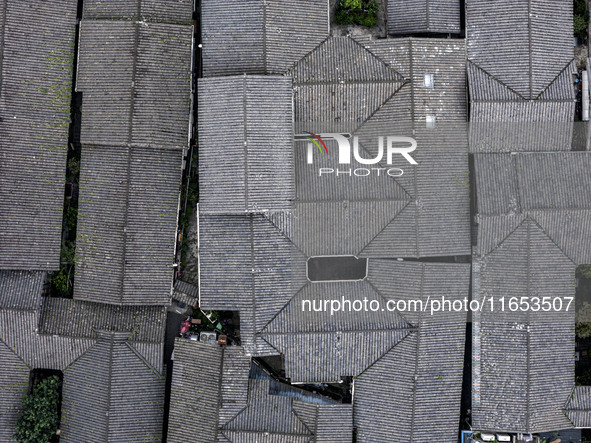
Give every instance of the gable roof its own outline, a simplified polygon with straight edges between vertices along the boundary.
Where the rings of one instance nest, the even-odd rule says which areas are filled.
[[[177,215],[181,177],[182,152],[175,150],[93,146],[82,150],[76,252],[76,270],[74,282],[74,299],[115,304],[167,304],[171,296],[176,235]]]
[[[153,22],[145,23],[123,20],[92,20],[84,16],[80,26],[80,57],[77,70],[76,90],[83,93],[82,100],[81,143],[85,146],[130,146],[148,148],[184,149],[188,147],[191,101],[192,26]],[[119,38],[111,39],[116,34]]]
[[[278,74],[287,71],[291,66],[324,40],[329,34],[329,6],[327,1],[318,1],[303,3],[296,0],[206,0],[201,3],[201,19],[203,70],[204,77],[243,74]]]
[[[388,34],[434,33],[461,33],[460,19],[461,5],[460,0],[447,0],[443,1],[423,0],[419,1],[409,0],[391,0],[387,2],[388,26]]]
[[[40,2],[24,7],[18,0],[2,0],[0,5],[0,136],[2,147],[0,154],[0,269],[55,270],[59,269],[67,150],[76,16],[76,1],[66,0]],[[22,26],[34,22],[37,26]],[[39,39],[40,31],[45,36]]]
[[[319,312],[303,309],[304,300],[337,300],[344,293],[350,302],[369,303],[376,302],[383,306],[387,302],[367,280],[360,282],[308,283],[297,292],[289,302],[260,332],[262,338],[284,355],[285,373],[292,383],[339,382],[343,376],[354,376],[359,374],[405,337],[413,327],[395,312]]]
[[[241,321],[241,342],[248,355],[273,355],[278,353],[256,335],[306,282],[306,258],[266,217],[260,215],[238,216],[212,216],[200,215],[199,221],[200,237],[200,306],[204,309],[240,311]]]
[[[492,7],[486,0],[470,0],[466,2],[467,28],[468,77],[470,90],[470,147],[473,152],[546,151],[566,151],[571,149],[573,122],[575,107],[575,92],[572,75],[577,72],[572,50],[572,30],[573,18],[572,5],[556,0],[520,0],[516,2],[501,0]]]
[[[218,423],[239,412],[247,403],[248,379],[250,360],[240,347],[234,346],[224,348],[206,343],[192,341],[176,337],[175,344],[168,432],[168,438],[174,441],[186,441],[190,443],[215,442],[218,431]],[[190,401],[186,401],[189,395]]]
[[[236,214],[271,209],[286,209],[294,197],[293,148],[292,84],[290,77],[276,76],[245,76],[200,79],[199,84],[199,125],[200,145],[199,149],[200,209],[202,213]]]
[[[277,165],[276,158],[247,151],[254,161],[284,174],[276,183],[296,190],[293,201],[269,187],[268,199],[247,212],[244,195],[201,193],[204,202],[223,196],[230,200],[219,203],[231,213],[216,210],[211,203],[199,209],[200,307],[241,312],[241,341],[247,356],[284,355],[287,375],[298,381],[336,381],[344,375],[358,375],[414,339],[412,327],[422,327],[401,316],[380,314],[375,318],[343,316],[334,319],[320,313],[313,319],[297,310],[303,298],[329,298],[339,294],[351,299],[369,297],[384,299],[370,277],[364,282],[330,283],[309,283],[306,274],[306,258],[322,255],[354,255],[369,259],[369,269],[380,258],[468,255],[470,251],[465,92],[465,44],[461,41],[417,39],[375,39],[360,37],[330,37],[299,58],[286,74],[293,79],[294,131],[296,136],[311,130],[323,137],[324,131],[338,131],[359,136],[362,157],[376,156],[377,135],[397,134],[416,138],[419,144],[415,154],[419,166],[410,166],[400,155],[391,166],[404,169],[402,177],[375,176],[346,181],[348,177],[318,177],[317,167],[337,167],[336,144],[327,140],[328,155],[313,155],[314,165],[309,165],[301,141],[283,147],[275,156],[293,155],[294,170]],[[239,91],[252,80],[228,76],[203,82],[201,92],[215,111],[222,108],[214,100],[225,97],[227,119],[214,118],[211,111],[201,116],[199,124],[213,134],[213,122],[221,123],[215,130],[243,141],[244,107],[257,103],[266,105],[275,92],[240,101]],[[451,320],[440,332],[450,330],[448,349],[436,349],[453,363],[444,373],[450,380],[439,384],[446,396],[439,423],[445,438],[457,434],[465,331],[464,318]],[[269,431],[305,441],[311,438],[284,406],[278,408],[285,417],[278,423],[265,423],[266,409],[253,404],[240,414],[227,418],[222,427],[226,440]],[[391,403],[380,430],[373,432],[367,415],[361,422],[367,441],[379,441],[389,422],[408,420],[408,410]],[[446,274],[435,273],[461,297],[468,292],[468,265],[451,265]],[[200,173],[231,167],[208,154],[226,148],[227,142],[219,135],[200,160]],[[381,371],[368,382],[363,414],[375,413],[377,384],[387,376]],[[417,369],[428,387],[438,363],[431,361]],[[417,398],[421,413],[416,422],[427,422],[433,402]],[[238,174],[217,175],[225,186],[244,175],[244,162],[238,161]],[[421,289],[409,282],[412,277],[401,274],[396,283],[404,282],[409,294],[395,294],[393,298],[414,294]],[[254,114],[246,123],[248,130],[263,132],[266,124]],[[389,380],[391,391],[413,392],[415,386],[406,379],[399,385]],[[414,341],[405,357],[409,363],[419,361]],[[426,116],[435,115],[438,123],[435,130],[426,128]],[[434,74],[435,88],[424,88],[425,74]],[[267,388],[251,380],[252,392],[266,393]],[[362,351],[351,342],[364,334]],[[258,49],[241,52],[254,57]],[[224,36],[212,43],[226,42]],[[406,432],[400,441],[409,441]],[[231,65],[221,57],[220,64]],[[267,399],[262,405],[275,404]]]
[[[354,414],[359,442],[392,441],[452,441],[457,439],[464,358],[466,319],[465,312],[429,313],[410,309],[400,314],[413,326],[408,335],[356,378],[354,384]],[[368,281],[388,300],[405,301],[418,300],[428,303],[428,299],[436,299],[438,294],[445,294],[445,298],[451,302],[464,299],[468,292],[469,264],[402,262],[370,259]]]

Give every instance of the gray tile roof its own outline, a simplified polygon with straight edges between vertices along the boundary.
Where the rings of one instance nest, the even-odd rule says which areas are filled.
[[[199,152],[200,212],[235,214],[258,211],[286,209],[295,196],[293,170],[293,138],[292,85],[290,77],[274,76],[236,76],[232,77],[202,79],[199,83],[199,129],[200,141]]]
[[[459,33],[461,30],[460,18],[461,4],[460,0],[447,0],[443,1],[423,0],[419,1],[409,0],[391,0],[387,2],[388,12],[388,34],[397,34],[426,33],[428,32],[437,33]]]
[[[92,146],[83,148],[80,177],[80,198],[78,216],[74,299],[115,304],[168,304],[171,295],[176,233],[177,212],[181,175],[182,152],[175,150]]]
[[[129,341],[135,341],[153,343],[162,343],[164,339],[164,329],[166,321],[166,308],[161,306],[120,306],[59,298],[48,297],[43,300],[39,321],[39,333],[44,334],[83,338],[97,338],[97,330],[114,331],[125,331],[130,333]]]
[[[497,246],[527,218],[533,220],[562,252],[576,264],[591,263],[590,246],[586,239],[590,238],[591,230],[590,218],[591,212],[591,201],[588,190],[591,184],[588,172],[591,165],[591,154],[587,152],[491,154],[475,154],[475,171],[478,207],[478,242],[476,253],[486,254]]]
[[[191,102],[191,72],[192,50],[191,2],[183,0],[165,4],[152,1],[120,3],[91,1],[86,3],[80,34],[80,56],[77,75],[77,90],[83,93],[81,139],[83,146],[78,224],[77,254],[74,299],[115,304],[166,304],[170,301],[182,159],[188,145]]]
[[[352,433],[352,405],[338,404],[297,388],[278,383],[255,369],[249,380],[250,360],[242,348],[233,346],[225,348],[213,345],[176,338],[168,438],[175,441],[200,442],[240,442],[257,441],[273,443],[303,442],[332,443],[350,442]]]
[[[385,306],[386,300],[367,280],[361,282],[307,283],[260,333],[262,338],[285,356],[284,360],[286,376],[293,382],[339,382],[343,376],[355,376],[359,374],[405,337],[413,327],[395,312],[338,312],[333,315],[329,312],[303,311],[303,300],[338,300],[344,294],[352,302],[376,301]]]
[[[47,276],[46,272],[34,271],[0,271],[0,308],[9,309],[37,310],[41,303],[41,296],[44,284]]]
[[[61,437],[64,441],[101,441],[126,442],[138,437],[140,441],[155,441],[161,437],[164,396],[164,381],[162,377],[164,328],[166,315],[165,308],[156,306],[130,307],[118,307],[66,299],[41,297],[43,273],[11,272],[8,276],[5,270],[0,287],[9,296],[0,307],[0,381],[4,387],[0,391],[0,439],[8,441],[14,432],[14,426],[19,412],[23,394],[29,388],[29,370],[40,368],[64,371]],[[26,303],[12,304],[14,294],[21,295]],[[134,420],[129,420],[130,412],[134,411]]]
[[[181,149],[188,148],[191,101],[192,26],[161,23],[143,23],[115,20],[89,20],[85,16],[80,29],[80,57],[78,65],[76,90],[83,93],[82,106],[81,141],[84,146],[95,145],[114,146],[129,145],[145,148],[172,148]]]
[[[247,404],[248,376],[250,360],[239,346],[224,348],[214,345],[177,338],[175,342],[168,437],[172,441],[186,441],[190,443],[215,442],[218,431],[218,422],[239,412]]]
[[[577,264],[589,262],[589,201],[587,197],[589,157],[585,152],[553,153],[475,154],[475,166],[478,208],[478,242],[473,260],[473,297],[477,299],[528,296],[575,297],[574,276]],[[473,372],[472,405],[474,428],[522,432],[541,432],[572,427],[562,411],[574,384],[574,305],[569,311],[535,312],[492,312],[486,310],[474,316],[473,337]],[[552,371],[548,370],[547,361],[552,361]]]
[[[190,306],[194,306],[198,304],[199,298],[199,288],[193,284],[177,279],[174,285],[173,298],[180,301],[185,303]]]
[[[503,0],[492,7],[489,2],[482,0],[467,0],[466,5],[468,72],[471,99],[470,118],[470,148],[474,152],[544,151],[570,150],[575,106],[575,93],[572,76],[576,71],[572,48],[572,32],[573,20],[572,5],[566,5],[558,0],[542,0],[510,2]]]
[[[351,133],[376,112],[383,103],[397,92],[404,84],[405,78],[350,37],[331,37],[295,64],[288,74],[293,77],[294,89],[295,133],[316,132],[340,132]]]
[[[22,2],[15,0],[2,0],[0,4],[0,110],[0,137],[2,144],[0,155],[0,269],[55,270],[59,268],[66,161],[76,18],[76,0],[66,0],[39,2],[23,7]],[[34,22],[36,26],[22,26]]]
[[[576,386],[573,390],[571,395],[565,406],[564,411],[570,421],[575,428],[587,428],[591,427],[591,386]]]
[[[93,339],[63,337],[55,335],[46,335],[38,334],[38,313],[24,310],[0,310],[0,340],[17,355],[26,364],[31,368],[41,368],[63,370],[94,344],[95,340]]]
[[[240,311],[241,341],[248,355],[272,355],[278,353],[256,335],[306,282],[306,258],[288,239],[284,237],[268,219],[261,215],[243,216],[209,216],[201,215],[199,220],[200,238],[200,305],[203,309],[234,310]]]
[[[84,3],[83,16],[87,19],[109,19],[116,20],[121,19],[142,21],[143,22],[154,22],[178,24],[192,24],[193,0],[175,0],[171,1],[151,0],[88,0]]]
[[[572,4],[566,4],[560,0],[520,0],[516,1],[504,0],[495,3],[494,8],[487,0],[466,0],[466,24],[468,59],[495,79],[527,100],[537,98],[572,60],[573,17]]]
[[[200,144],[206,132],[206,155],[200,157],[201,201],[199,209],[200,263],[200,306],[207,309],[240,311],[242,344],[247,355],[255,356],[284,354],[287,375],[298,381],[336,381],[344,375],[358,375],[408,341],[425,333],[424,347],[452,364],[442,370],[445,380],[440,387],[446,400],[439,409],[423,397],[417,400],[417,423],[428,423],[435,409],[442,418],[430,429],[447,439],[457,435],[465,332],[463,319],[446,319],[445,329],[449,342],[447,349],[437,347],[428,330],[394,315],[368,318],[309,318],[298,312],[298,304],[304,296],[384,297],[371,282],[310,284],[306,277],[306,260],[309,256],[342,254],[369,257],[370,265],[377,258],[467,255],[470,249],[465,80],[465,45],[463,41],[416,39],[374,39],[359,37],[330,37],[297,58],[287,75],[293,79],[294,133],[340,131],[359,136],[362,154],[375,156],[378,134],[415,136],[420,146],[413,153],[420,165],[411,168],[401,156],[392,166],[404,168],[403,177],[375,176],[362,181],[317,177],[316,167],[336,167],[336,156],[314,156],[314,172],[310,172],[302,143],[289,144],[271,156],[257,153],[253,160],[284,174],[275,186],[285,193],[295,180],[295,199],[277,198],[279,191],[267,186],[266,203],[250,209],[246,195],[222,191],[244,178],[244,145],[244,129],[263,131],[276,116],[262,121],[256,113],[245,122],[244,108],[252,103],[243,98],[250,82],[260,81],[258,77],[227,77],[202,80],[199,93],[208,103],[200,116]],[[258,20],[261,3],[245,3],[240,9],[249,33],[223,30],[223,8],[213,14],[204,3],[204,71],[206,75],[273,72],[261,61],[264,45],[249,45],[259,37],[249,20]],[[286,401],[261,397],[269,390],[259,381],[251,381],[251,395],[248,408],[222,423],[223,441],[250,441],[270,431],[272,441],[307,441],[314,437],[300,423],[292,419]],[[408,422],[408,410],[390,402],[381,430],[371,431],[369,415],[361,421],[366,441],[392,441],[388,424],[398,416],[402,427]],[[437,293],[443,281],[458,296],[468,292],[468,266],[450,267],[427,292]],[[232,63],[220,55],[214,59],[220,63],[208,73],[207,67],[213,58],[206,45],[240,48]],[[378,373],[367,388],[365,412],[374,416],[377,384],[386,375]],[[438,362],[425,359],[426,363],[415,371],[425,379],[425,392],[430,392],[431,373],[439,371]],[[216,176],[220,184],[206,189],[211,179],[203,179],[217,167],[227,172]],[[228,149],[235,142],[237,154],[220,160],[213,154]],[[393,384],[387,389],[413,392],[413,383],[406,380],[400,385]],[[284,418],[275,422],[266,411],[275,403]],[[283,157],[295,149],[293,170],[283,167]],[[426,115],[436,115],[438,124],[434,130],[426,128]],[[434,75],[434,89],[423,88],[425,73]],[[275,90],[259,100],[263,107],[275,101]],[[414,344],[406,357],[412,363],[420,360]],[[364,333],[363,346],[352,346]],[[342,441],[351,441],[351,435],[343,431]],[[289,204],[277,210],[277,200]],[[409,334],[408,325],[420,328]],[[328,141],[329,153],[337,147]],[[400,441],[410,441],[408,433]]]
[[[572,74],[576,73],[575,61],[571,61],[534,100],[530,100],[515,91],[472,62],[467,63],[471,99],[470,116],[470,147],[473,152],[549,151],[567,151],[571,149],[571,144],[575,103],[575,92],[572,82]]]
[[[414,328],[408,335],[356,378],[354,388],[354,414],[359,442],[407,441],[414,442],[452,441],[457,440],[464,359],[465,328],[466,312],[455,312],[432,316],[428,313],[408,311],[401,314]],[[457,264],[402,262],[370,259],[368,279],[386,300],[423,300],[443,294],[450,300],[461,300],[468,295],[469,275],[469,264]]]
[[[273,0],[269,1],[257,0],[206,0],[201,2],[203,73],[206,77],[247,73],[251,74],[284,73],[296,62],[322,42],[329,34],[328,1],[318,1],[302,3],[296,0]]]
[[[355,380],[354,423],[358,430],[357,441],[361,443],[387,442],[394,441],[414,442],[457,441],[460,414],[465,328],[465,318],[458,318],[456,324],[432,324],[428,322],[417,331],[412,333]]]
[[[0,365],[0,382],[2,386],[0,390],[0,439],[7,442],[11,441],[15,431],[15,425],[21,410],[22,397],[26,394],[29,386],[29,377],[30,371],[28,366],[11,350],[0,340],[0,361],[2,361],[2,365]]]
[[[152,442],[161,440],[164,400],[165,381],[127,341],[127,333],[99,332],[99,341],[67,368],[64,375],[61,427],[60,440],[67,442],[92,441],[127,442],[131,441]]]

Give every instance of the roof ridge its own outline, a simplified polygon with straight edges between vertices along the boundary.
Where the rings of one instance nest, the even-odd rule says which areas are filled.
[[[404,206],[381,228],[376,234],[356,255],[358,256],[368,247],[369,247],[374,240],[391,225],[394,220],[407,209],[412,202],[412,200],[408,200]],[[418,238],[415,238],[417,245],[418,243]],[[415,206],[415,212],[416,210],[416,204]],[[417,224],[416,222],[415,225]]]
[[[317,430],[318,407],[317,409],[316,407],[316,428],[314,431],[311,429],[309,427],[299,415],[296,411],[294,407],[295,399],[291,397],[291,408],[290,408],[292,413],[302,424],[309,432],[311,437],[315,437]]]
[[[575,61],[574,56],[559,72],[552,81],[545,86],[542,90],[535,98],[537,101],[538,99],[543,100],[541,97],[559,78],[560,77],[564,74],[567,69],[572,66]],[[554,101],[567,101],[569,102],[577,100],[575,99],[570,100],[564,99],[560,99],[562,100],[551,100]]]
[[[303,56],[299,59],[292,63],[291,67],[284,71],[283,75],[285,76],[289,76],[293,77],[292,73],[298,63],[299,63],[304,59],[314,52],[332,37],[329,33],[325,39],[324,39],[313,48],[309,51]]]
[[[7,344],[5,340],[1,337],[0,338],[0,343],[4,345],[7,349],[17,357],[17,359],[21,361],[27,368],[31,369],[31,366],[15,351],[12,347]]]
[[[576,266],[577,266],[577,263],[568,255],[566,253],[556,242],[550,235],[541,225],[535,218],[528,213],[528,214],[527,218],[535,224],[538,228],[556,247],[564,256]]]
[[[378,290],[377,286],[372,283],[368,276],[366,279],[367,282],[378,295],[378,296],[382,298],[386,303],[386,304],[391,300],[387,300],[385,296]],[[402,313],[398,311],[394,311],[408,326],[413,327],[414,327],[402,314]],[[369,261],[371,258],[366,259]],[[368,266],[369,268],[369,263]]]
[[[284,311],[294,298],[307,287],[312,283],[308,280],[304,285],[297,290],[294,294],[285,304],[280,310],[276,312],[272,318],[265,324],[261,330],[256,332],[257,335],[260,335],[264,333],[266,334],[270,334],[270,331],[264,332],[267,327],[277,318],[280,313]]]
[[[508,234],[504,237],[494,246],[490,249],[490,251],[482,255],[481,257],[487,257],[491,254],[503,244],[515,231],[520,228],[523,223],[527,221],[529,216],[526,213],[523,220],[517,224],[514,228],[510,230]]]
[[[516,91],[512,88],[483,68],[469,59],[465,61],[467,65],[469,64],[473,66],[484,73],[492,79],[501,85],[509,91],[521,98],[522,100],[526,101],[530,100],[524,97],[523,96],[523,95]],[[483,101],[489,101],[487,100],[481,100]]]
[[[290,210],[285,210],[269,211],[265,213],[261,213],[264,219],[266,219],[279,234],[284,238],[289,241],[290,244],[301,254],[303,258],[307,259],[308,255],[278,226],[274,222],[271,217],[271,214],[282,214],[286,216],[291,216],[294,208],[290,208]]]
[[[162,375],[161,371],[160,371],[149,362],[133,344],[128,340],[127,339],[124,343],[150,370],[157,374],[161,377]],[[148,344],[152,344],[154,343],[150,343]]]
[[[384,64],[387,68],[395,73],[400,77],[400,81],[404,83],[410,82],[410,80],[405,78],[404,76],[388,63],[379,56],[377,55],[367,47],[363,44],[355,39],[354,36],[347,35],[346,37],[350,38],[352,40],[360,46],[366,51],[369,53],[379,61]]]
[[[414,334],[418,335],[419,331],[419,327],[415,327],[411,329],[410,328],[408,333],[397,342],[387,349],[372,363],[366,368],[362,371],[356,376],[354,376],[354,380],[360,377],[368,371],[381,360],[384,358],[398,346],[408,338]]]
[[[400,77],[399,81],[403,83],[411,82],[408,79],[404,78],[404,76],[390,65],[390,63],[388,63],[380,57],[375,54],[367,47],[356,40],[350,35],[345,36],[353,41],[366,51],[373,57],[385,66],[389,70],[395,73],[399,77]]]

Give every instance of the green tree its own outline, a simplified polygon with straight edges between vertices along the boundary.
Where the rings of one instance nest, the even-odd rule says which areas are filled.
[[[591,336],[591,303],[587,302],[583,302],[579,308],[577,308],[575,315],[575,330],[577,338],[586,338]]]
[[[356,24],[368,27],[374,27],[377,23],[377,14],[379,10],[379,4],[374,0],[338,0],[335,17],[336,24]]]
[[[589,264],[585,264],[577,267],[576,271],[578,275],[584,278],[591,278],[591,265]]]
[[[16,432],[13,438],[20,443],[45,443],[49,441],[56,432],[59,425],[59,395],[60,381],[58,376],[51,376],[39,382],[32,392],[25,397],[22,405],[23,409],[16,423]]]
[[[589,23],[589,14],[585,0],[573,0],[573,19],[574,35],[582,40],[586,39],[587,35],[587,30]]]

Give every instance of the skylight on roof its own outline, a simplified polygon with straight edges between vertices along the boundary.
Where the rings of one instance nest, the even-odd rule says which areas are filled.
[[[434,129],[436,126],[436,117],[432,115],[427,115],[426,118],[426,125],[427,129]]]
[[[424,75],[424,87],[429,89],[433,89],[434,87],[434,75],[429,73]]]
[[[359,258],[352,256],[323,256],[309,258],[307,264],[307,275],[309,280],[313,282],[328,281],[355,281],[365,279],[367,272],[367,259],[363,258]]]

